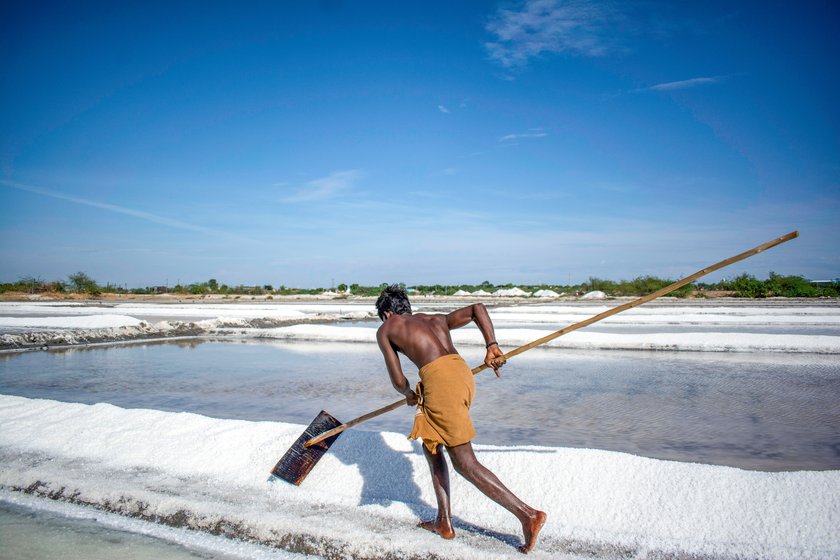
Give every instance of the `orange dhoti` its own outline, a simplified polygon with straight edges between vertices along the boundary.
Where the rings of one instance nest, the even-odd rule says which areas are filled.
[[[425,447],[432,453],[436,453],[439,444],[451,447],[464,444],[472,440],[476,434],[469,415],[469,411],[475,391],[475,386],[472,371],[459,354],[449,354],[436,359],[420,369],[419,374],[421,381],[418,385],[417,392],[420,399],[412,431],[408,437],[412,439],[422,438]]]

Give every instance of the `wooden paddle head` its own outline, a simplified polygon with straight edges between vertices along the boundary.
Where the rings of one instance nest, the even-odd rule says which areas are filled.
[[[272,470],[272,474],[292,484],[299,485],[329,448],[341,434],[341,432],[307,448],[303,444],[318,435],[343,424],[327,412],[322,410],[310,424],[303,433],[279,461]]]

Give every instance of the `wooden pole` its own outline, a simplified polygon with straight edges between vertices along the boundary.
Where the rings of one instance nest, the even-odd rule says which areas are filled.
[[[638,306],[670,293],[710,273],[750,257],[795,238],[799,236],[798,231],[794,231],[783,236],[767,242],[752,249],[721,261],[669,285],[653,293],[610,309],[583,321],[571,325],[513,350],[504,355],[506,359],[516,356],[526,351],[564,335],[602,320],[608,317]],[[348,422],[315,437],[304,443],[305,447],[309,447],[360,423],[405,405],[405,398],[371,412]],[[484,363],[472,369],[474,375],[488,368]]]

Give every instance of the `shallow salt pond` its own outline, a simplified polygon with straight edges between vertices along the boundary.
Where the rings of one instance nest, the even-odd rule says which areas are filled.
[[[107,560],[118,558],[122,560],[237,560],[243,558],[266,560],[318,560],[317,557],[302,555],[185,530],[171,528],[83,507],[63,504],[45,504],[39,499],[23,497],[23,501],[38,504],[33,508],[3,500],[0,495],[0,560],[64,560],[68,559]],[[20,501],[21,497],[13,496],[13,500]]]
[[[840,469],[840,364],[835,356],[810,354],[559,350],[539,348],[510,360],[499,380],[486,371],[477,377],[477,395],[471,412],[480,443],[513,446],[535,445],[585,447],[626,452],[649,457],[714,464],[769,471]],[[123,407],[195,412],[213,417],[309,423],[322,408],[345,422],[396,400],[376,344],[190,340],[186,341],[82,348],[0,355],[0,393],[81,403],[107,402]],[[364,423],[358,429],[408,433],[414,412],[406,407]],[[479,364],[484,354],[481,347],[465,347],[462,354],[471,366]],[[416,368],[403,361],[410,382],[417,382]]]

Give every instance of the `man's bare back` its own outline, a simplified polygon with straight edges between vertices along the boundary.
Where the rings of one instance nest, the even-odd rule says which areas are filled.
[[[430,315],[420,313],[412,315],[397,315],[393,317],[393,321],[386,322],[381,329],[389,341],[398,351],[402,351],[419,369],[444,355],[457,353],[452,341],[446,321],[446,315]]]
[[[406,396],[408,404],[416,404],[417,400],[402,370],[397,352],[402,352],[416,365],[418,369],[445,355],[458,353],[451,339],[450,331],[461,327],[471,322],[475,322],[485,339],[487,352],[484,363],[499,375],[498,369],[505,363],[504,355],[496,342],[493,327],[485,307],[480,303],[445,314],[395,314],[389,311],[384,314],[384,321],[377,332],[377,340],[384,357],[387,369],[393,385],[396,390]]]

